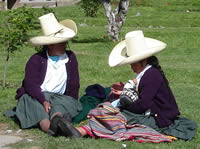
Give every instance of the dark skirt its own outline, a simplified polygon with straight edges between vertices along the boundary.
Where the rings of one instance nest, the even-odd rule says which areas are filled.
[[[181,117],[177,117],[177,118],[170,126],[162,128],[159,128],[156,124],[156,122],[153,116],[146,116],[142,114],[136,114],[125,110],[121,113],[126,117],[127,121],[127,124],[135,124],[133,123],[145,125],[150,127],[161,133],[171,136],[173,136],[180,139],[186,140],[190,140],[194,137],[197,130],[197,125],[194,121]]]
[[[59,94],[51,93],[44,93],[45,95],[46,100],[50,102],[51,106],[51,109],[49,113],[45,112],[45,110],[42,104],[40,104],[37,100],[32,98],[32,97],[27,94],[24,94],[19,100],[16,109],[16,116],[20,123],[22,129],[27,128],[29,128],[37,125],[41,120],[46,119],[50,119],[50,118],[55,112],[59,112],[63,114],[66,113],[70,113],[73,119],[81,110],[82,112],[82,106],[79,100],[77,100],[69,96]]]

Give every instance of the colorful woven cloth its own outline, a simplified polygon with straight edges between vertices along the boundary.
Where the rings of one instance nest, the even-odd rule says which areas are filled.
[[[95,138],[105,138],[117,141],[128,140],[132,140],[138,142],[150,142],[154,143],[167,142],[171,142],[173,141],[166,136],[160,133],[149,127],[142,125],[138,124],[130,125],[126,125],[126,118],[121,114],[119,109],[117,108],[112,107],[112,106],[109,102],[105,102],[100,104],[94,109],[89,112],[88,116],[89,120],[89,124],[81,127],[89,134],[89,135]]]

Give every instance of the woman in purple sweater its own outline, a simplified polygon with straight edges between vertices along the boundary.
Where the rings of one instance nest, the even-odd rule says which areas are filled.
[[[39,18],[42,30],[45,35],[31,38],[29,42],[33,45],[38,45],[43,47],[41,51],[33,55],[28,61],[26,65],[25,72],[25,76],[21,87],[17,91],[16,99],[18,99],[18,103],[16,109],[16,115],[20,123],[21,128],[29,128],[38,125],[44,132],[48,132],[51,136],[57,134],[57,121],[59,117],[64,117],[70,121],[74,117],[82,110],[82,106],[78,100],[78,94],[80,85],[79,82],[79,78],[78,63],[75,54],[71,51],[66,49],[67,40],[73,38],[77,33],[77,28],[75,23],[71,20],[64,20],[58,23],[53,13],[48,14],[44,15]]]
[[[179,138],[186,140],[190,140],[194,136],[197,127],[196,123],[187,119],[179,117],[180,113],[174,96],[170,88],[167,80],[157,58],[153,55],[163,50],[166,46],[166,44],[158,40],[150,38],[144,37],[143,32],[141,31],[134,31],[126,34],[125,40],[116,45],[112,51],[109,57],[109,64],[111,67],[122,66],[120,65],[130,64],[131,68],[136,74],[135,81],[131,80],[125,85],[123,90],[119,98],[115,101],[111,103],[113,107],[119,108],[121,112],[126,118],[126,123],[130,125],[135,124],[142,124],[150,127],[162,133]],[[64,121],[60,121],[60,125],[63,125],[66,136],[78,137],[93,133],[93,129],[87,129],[94,125],[93,121],[88,125],[77,128],[74,128],[69,122],[62,120]],[[97,128],[102,128],[104,123],[102,122]],[[105,126],[111,130],[113,129],[108,126]],[[100,120],[102,118],[96,117]]]

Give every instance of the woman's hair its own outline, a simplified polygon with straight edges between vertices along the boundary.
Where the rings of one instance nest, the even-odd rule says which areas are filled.
[[[147,64],[153,65],[151,66],[153,67],[160,71],[164,79],[168,86],[168,83],[169,85],[167,78],[165,76],[164,72],[159,64],[159,61],[157,57],[155,56],[150,56],[152,57],[147,58]]]
[[[42,51],[44,51],[48,50],[48,46],[46,45],[45,44],[42,48]]]

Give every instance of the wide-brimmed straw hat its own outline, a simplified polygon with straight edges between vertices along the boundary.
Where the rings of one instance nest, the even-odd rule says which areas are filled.
[[[109,56],[109,62],[108,62],[110,67],[113,67],[127,64],[131,64],[139,61],[149,57],[163,50],[166,46],[166,44],[161,41],[154,39],[146,37],[144,37],[144,35],[142,31],[140,30],[136,30],[138,31],[133,31],[126,34],[125,36],[125,40],[122,41],[115,46],[111,52]]]
[[[49,14],[44,15],[40,17],[39,18],[40,23],[43,34],[44,35],[34,37],[29,40],[29,42],[33,45],[48,45],[52,44],[61,43],[71,39],[72,38],[77,34],[77,28],[76,23],[72,20],[68,19],[58,22],[56,18],[53,13],[49,13]]]

